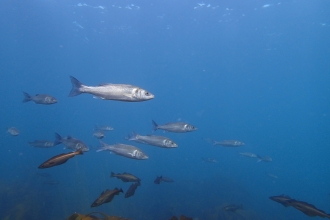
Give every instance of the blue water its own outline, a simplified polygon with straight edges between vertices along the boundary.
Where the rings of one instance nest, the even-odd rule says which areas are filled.
[[[330,175],[329,171],[330,135],[330,2],[326,0],[303,1],[287,0],[279,2],[270,0],[232,1],[181,1],[170,0],[166,1],[63,1],[47,0],[15,1],[3,0],[0,7],[0,70],[1,74],[0,143],[1,147],[0,162],[0,219],[65,219],[75,212],[85,214],[94,211],[140,220],[165,220],[183,214],[200,220],[227,219],[310,219],[305,214],[291,207],[286,208],[268,197],[283,194],[310,203],[330,214]],[[137,85],[153,93],[155,98],[147,102],[131,103],[94,99],[89,94],[67,97],[71,89],[70,74],[88,86],[103,83],[120,83]],[[197,131],[186,134],[155,132],[155,134],[167,136],[179,144],[178,149],[165,149],[129,142],[122,138],[133,131],[143,135],[152,133],[152,119],[161,124],[183,120],[198,127]],[[71,135],[89,144],[91,150],[82,156],[77,156],[62,165],[43,170],[36,168],[44,161],[57,154],[69,152],[62,144],[48,150],[28,146],[28,141],[44,139],[54,140],[54,131],[64,136]],[[92,135],[94,124],[113,126],[115,131],[108,132],[103,140],[108,144],[121,143],[132,144],[142,149],[150,158],[145,161],[137,161],[104,152],[95,153],[99,143]],[[126,191],[130,184],[110,177],[110,171],[117,173],[128,172],[138,176],[142,181],[134,196],[126,199],[121,193],[110,203],[94,208],[89,207],[102,191],[119,187]],[[37,105],[31,102],[22,104],[23,91],[33,94],[44,93],[55,96],[60,102],[49,106]],[[235,139],[243,141],[245,146],[237,148],[214,147],[201,138],[218,140]],[[271,157],[274,161],[267,163],[240,156],[237,152],[250,152]],[[242,204],[245,209],[234,213],[226,213],[220,209],[227,204]],[[173,178],[174,183],[156,185],[152,182],[158,174]],[[10,136],[5,130],[13,125],[21,131],[18,137]],[[203,163],[201,157],[215,158],[219,163]],[[55,185],[44,184],[45,181],[57,181]],[[269,177],[267,172],[276,175],[277,179]]]

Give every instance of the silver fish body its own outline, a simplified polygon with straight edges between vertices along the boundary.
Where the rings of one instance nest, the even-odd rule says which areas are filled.
[[[32,142],[28,142],[30,146],[41,148],[50,148],[55,146],[55,143],[51,141],[45,140],[36,140]]]
[[[18,136],[20,133],[20,132],[17,128],[13,127],[11,127],[7,129],[7,131],[10,135],[14,136]]]
[[[164,130],[170,132],[182,133],[191,132],[197,130],[197,128],[192,125],[189,124],[184,122],[173,122],[162,125],[158,125],[155,121],[152,120],[153,125],[153,129],[154,131],[160,129],[160,130]]]
[[[65,145],[67,149],[76,150],[80,149],[80,148],[85,152],[89,150],[88,146],[85,143],[78,139],[74,138],[70,136],[64,137],[62,138],[59,134],[55,133],[55,137],[56,139],[54,143],[56,145],[61,143]]]
[[[130,145],[120,144],[109,145],[101,141],[100,140],[101,147],[97,152],[108,150],[118,155],[133,159],[142,160],[148,159],[148,156],[138,148],[134,146]]]
[[[242,142],[237,140],[224,140],[219,142],[215,141],[214,140],[213,145],[220,145],[226,147],[238,147],[243,146],[246,144]]]
[[[94,131],[93,136],[97,138],[97,139],[101,139],[104,138],[105,135],[104,134],[103,130],[96,130],[98,131]]]
[[[46,94],[38,94],[34,96],[30,96],[28,93],[24,92],[23,91],[24,96],[23,103],[31,101],[35,102],[37,104],[42,104],[47,105],[54,104],[58,102],[56,98]]]
[[[240,155],[247,157],[253,158],[257,158],[257,155],[253,153],[247,152],[239,152]]]
[[[70,97],[78,95],[82,93],[87,93],[92,94],[96,98],[107,100],[113,100],[131,102],[137,102],[149,100],[154,98],[153,94],[139,87],[131,85],[125,84],[101,84],[97,86],[88,86],[84,85],[75,78],[70,76],[72,84],[72,89],[69,95]]]
[[[140,143],[151,145],[164,148],[175,148],[179,146],[175,143],[175,142],[170,139],[166,137],[153,135],[149,135],[143,136],[132,132],[132,135],[128,137],[128,140],[134,141]]]
[[[111,131],[115,129],[109,126],[101,126],[95,125],[94,128],[94,130],[109,131]]]

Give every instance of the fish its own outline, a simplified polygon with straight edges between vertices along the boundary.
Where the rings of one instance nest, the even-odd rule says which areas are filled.
[[[278,179],[278,176],[274,174],[270,173],[266,173],[267,175],[268,176],[275,179]]]
[[[222,210],[227,211],[235,212],[240,209],[243,210],[243,206],[241,205],[229,204],[231,205],[224,206],[222,209]]]
[[[292,199],[288,196],[283,194],[279,196],[274,196],[268,197],[272,200],[281,204],[286,207],[289,207],[290,206],[289,201]]]
[[[128,140],[149,145],[151,145],[164,148],[175,148],[179,146],[175,143],[175,142],[170,139],[169,138],[160,136],[152,135],[143,136],[135,133],[136,132],[132,132],[132,135],[127,138]]]
[[[56,145],[61,143],[65,145],[67,149],[76,150],[80,149],[81,147],[84,152],[89,151],[89,149],[87,145],[85,143],[78,139],[74,138],[70,136],[65,137],[63,138],[57,133],[55,133],[55,137],[56,139],[54,143]]]
[[[125,84],[101,84],[97,86],[87,86],[82,83],[72,76],[70,76],[72,85],[72,89],[70,93],[69,92],[69,97],[80,95],[82,93],[88,93],[94,95],[94,99],[95,98],[106,100],[111,100],[131,102],[138,102],[150,100],[154,98],[153,94],[139,87],[131,85]]]
[[[328,214],[321,210],[317,208],[313,205],[305,202],[292,199],[288,196],[280,195],[281,196],[276,196],[268,197],[272,200],[280,203],[284,206],[287,207],[291,206],[297,209],[307,215],[311,217],[319,216],[320,217],[325,218],[329,218],[330,220],[330,214]]]
[[[257,155],[253,153],[247,152],[241,152],[237,153],[239,154],[246,157],[255,158],[257,157]]]
[[[115,177],[122,180],[124,182],[140,182],[141,180],[137,177],[129,173],[124,172],[123,174],[116,174],[112,172],[111,173],[110,177]]]
[[[108,203],[112,201],[115,195],[119,195],[120,192],[124,193],[123,192],[123,191],[124,190],[116,188],[112,190],[106,189],[106,191],[102,192],[100,196],[92,203],[91,207],[94,207],[99,206],[105,203]]]
[[[40,104],[49,105],[54,104],[58,102],[56,98],[46,94],[37,94],[34,96],[30,96],[28,93],[24,92],[23,91],[24,97],[24,98],[22,102],[25,103],[31,101],[35,102],[36,104]]]
[[[161,182],[165,182],[170,183],[175,181],[170,178],[161,176],[157,176],[157,177],[154,181],[155,184],[160,184]]]
[[[36,140],[32,142],[28,142],[29,145],[34,147],[43,148],[50,148],[55,146],[55,142],[50,141],[46,140]]]
[[[175,181],[173,180],[172,179],[167,177],[161,176],[161,181],[163,182],[165,182],[170,183]]]
[[[43,163],[38,167],[39,169],[48,168],[59,165],[66,163],[70,158],[72,158],[77,155],[82,155],[83,153],[82,147],[76,151],[68,153],[63,153],[55,156],[49,159]]]
[[[163,176],[157,176],[155,180],[154,181],[155,184],[160,184],[162,177]]]
[[[17,128],[13,127],[11,127],[7,129],[7,131],[10,135],[14,136],[18,136],[20,133],[20,132]]]
[[[214,147],[216,145],[224,146],[225,147],[238,147],[243,146],[246,144],[242,142],[237,140],[224,140],[219,142],[215,141],[213,143]]]
[[[202,161],[205,162],[212,163],[216,163],[219,162],[215,159],[209,158],[203,158],[202,156]]]
[[[272,162],[272,158],[271,158],[268,156],[261,156],[257,155],[258,158],[258,162],[262,162],[260,161],[267,162]]]
[[[93,136],[97,138],[98,139],[103,139],[104,137],[105,136],[103,131],[101,130],[96,130],[98,131],[94,131]]]
[[[328,214],[321,210],[317,208],[313,205],[302,201],[294,200],[296,199],[291,199],[289,202],[290,205],[295,208],[307,215],[307,216],[312,217],[318,216],[322,218],[329,218],[330,220],[330,214]]]
[[[191,132],[196,130],[198,129],[194,126],[190,124],[183,122],[173,122],[167,123],[163,125],[158,125],[153,119],[152,121],[153,127],[153,131],[160,130],[168,131],[169,132],[182,133]]]
[[[134,195],[137,188],[137,187],[141,185],[140,182],[138,182],[131,184],[131,185],[125,194],[125,198],[126,198],[130,197]]]
[[[94,130],[109,131],[111,131],[115,129],[109,126],[102,126],[94,125]]]
[[[108,150],[118,155],[133,159],[141,160],[145,160],[148,159],[148,156],[138,148],[134,146],[130,145],[123,144],[119,144],[109,145],[101,141],[100,140],[101,148],[96,151],[98,152]]]

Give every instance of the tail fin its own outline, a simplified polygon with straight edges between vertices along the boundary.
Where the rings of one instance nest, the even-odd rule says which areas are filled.
[[[78,80],[72,76],[70,76],[71,81],[72,85],[72,89],[69,94],[69,97],[76,96],[82,93],[81,91],[81,87],[83,87],[83,84]]]
[[[24,96],[24,98],[22,102],[24,102],[22,103],[28,102],[32,100],[31,96],[29,94],[25,92],[23,92]]]
[[[131,135],[127,135],[129,136],[124,139],[131,140],[132,141],[133,139],[133,141],[138,139],[136,138],[137,134],[133,131]]]
[[[100,147],[98,150],[95,151],[98,152],[106,150],[105,148],[107,145],[107,144],[101,141],[100,142],[101,146]]]
[[[155,131],[159,128],[158,127],[157,123],[153,120],[152,121],[153,127],[153,131]]]
[[[62,143],[62,138],[59,134],[55,132],[55,138],[54,145],[57,145]]]

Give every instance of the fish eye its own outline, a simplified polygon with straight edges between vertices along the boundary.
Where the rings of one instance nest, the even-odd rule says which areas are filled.
[[[149,96],[149,92],[145,92],[145,95],[148,96]]]

